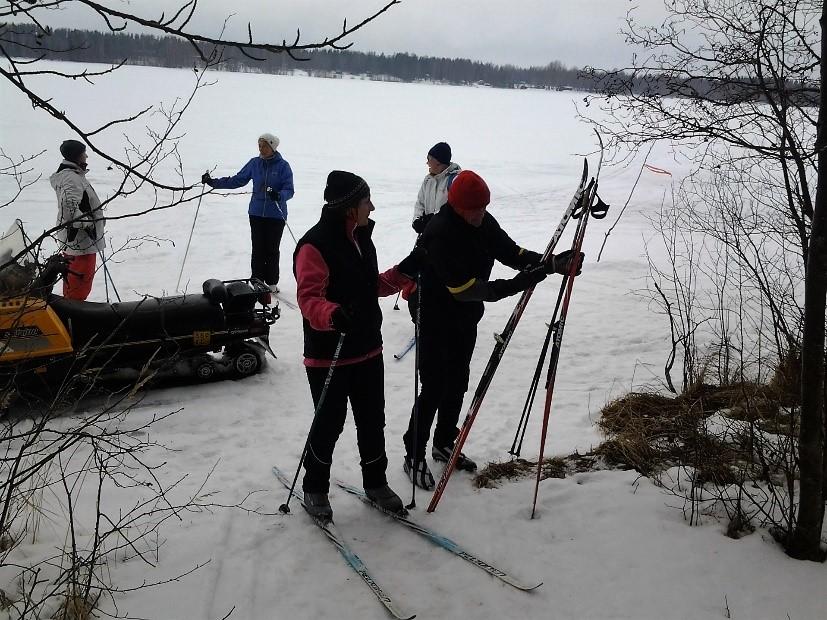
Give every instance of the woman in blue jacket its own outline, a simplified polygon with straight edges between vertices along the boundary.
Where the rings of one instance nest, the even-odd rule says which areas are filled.
[[[290,166],[277,151],[279,144],[279,138],[269,133],[264,133],[258,139],[259,156],[251,159],[235,176],[212,179],[207,171],[202,177],[202,182],[216,189],[235,189],[245,186],[252,179],[253,187],[248,211],[250,224],[252,248],[251,259],[251,276],[267,283],[274,292],[278,292],[279,270],[279,247],[287,216],[287,201],[294,196],[293,174]]]

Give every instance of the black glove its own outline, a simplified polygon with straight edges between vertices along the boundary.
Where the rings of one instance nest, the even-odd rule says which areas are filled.
[[[485,301],[494,302],[523,291],[537,284],[546,278],[545,266],[536,266],[519,273],[511,279],[505,280],[500,279],[489,282],[488,286],[489,290]]]
[[[519,273],[513,279],[513,280],[525,285],[517,290],[524,290],[532,286],[537,284],[545,279],[547,274],[545,266],[539,266],[530,268]]]
[[[353,322],[353,311],[340,306],[333,311],[331,318],[331,323],[333,328],[340,333],[347,333],[352,326]]]
[[[204,184],[208,185],[212,187],[212,179],[208,171],[202,175],[201,180],[202,184]]]
[[[546,273],[557,273],[561,275],[568,275],[572,266],[572,260],[575,260],[575,252],[570,249],[564,251],[559,254],[552,256],[546,264]],[[575,275],[580,275],[584,258],[584,253],[579,252],[576,259],[577,263],[576,271]]]
[[[423,215],[414,220],[412,224],[413,229],[419,234],[423,232],[429,221],[430,221],[434,214],[423,214]]]
[[[281,197],[279,192],[272,188],[268,188],[266,193],[268,198],[276,203],[280,203]]]

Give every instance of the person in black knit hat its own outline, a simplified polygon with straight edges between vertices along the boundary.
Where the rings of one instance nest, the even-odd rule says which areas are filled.
[[[49,179],[57,197],[58,205],[57,225],[60,227],[56,235],[59,247],[68,262],[68,271],[64,277],[63,294],[64,298],[85,301],[91,292],[96,268],[97,254],[105,248],[105,220],[101,202],[87,177],[87,160],[86,143],[71,139],[62,142],[59,149],[63,159],[57,170]]]
[[[540,254],[519,247],[486,209],[490,201],[490,191],[484,180],[474,172],[466,170],[458,174],[448,191],[447,200],[422,233],[412,254],[403,261],[406,273],[420,272],[420,288],[412,299],[419,304],[419,373],[421,388],[412,410],[408,429],[403,438],[406,454],[403,469],[417,486],[427,490],[434,489],[434,479],[425,460],[426,448],[435,416],[436,420],[431,455],[435,461],[448,462],[458,431],[457,425],[470,374],[470,365],[477,335],[477,326],[484,313],[484,302],[493,302],[520,292],[540,282],[550,273],[568,274],[573,252],[568,250],[552,257],[544,264]],[[512,279],[489,280],[495,260],[519,271]],[[460,452],[457,463],[459,469],[474,471],[477,467],[473,460]]]
[[[322,520],[332,520],[332,510],[328,498],[330,471],[335,444],[344,427],[347,404],[350,400],[356,427],[363,483],[367,496],[387,510],[404,514],[403,500],[387,485],[386,470],[388,462],[385,449],[384,378],[381,330],[382,316],[377,297],[391,295],[414,286],[414,281],[396,266],[380,274],[374,245],[371,238],[375,222],[368,217],[374,209],[368,184],[358,175],[343,171],[334,171],[328,174],[320,220],[298,242],[294,255],[294,272],[297,283],[297,299],[303,319],[305,365],[313,401],[317,408],[340,337],[344,337],[329,386],[309,440],[302,485],[307,511]]]
[[[421,234],[428,222],[439,210],[446,201],[448,191],[454,179],[461,170],[459,165],[451,161],[452,153],[450,145],[444,142],[438,142],[428,152],[426,160],[428,168],[428,174],[424,179],[421,185],[414,208],[414,217],[412,226],[417,233]]]

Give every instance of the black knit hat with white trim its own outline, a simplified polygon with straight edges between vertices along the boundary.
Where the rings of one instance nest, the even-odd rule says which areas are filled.
[[[324,207],[334,209],[344,209],[356,206],[360,200],[370,195],[370,189],[364,179],[357,175],[350,172],[335,170],[329,173],[323,196],[326,203]]]

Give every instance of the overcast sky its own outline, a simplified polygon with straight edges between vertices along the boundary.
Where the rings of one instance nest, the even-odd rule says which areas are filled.
[[[470,58],[499,64],[544,65],[556,59],[569,66],[591,65],[608,68],[628,65],[632,52],[619,32],[628,11],[634,7],[637,21],[656,24],[663,16],[663,0],[404,0],[352,37],[355,50],[384,52],[409,52],[421,55]],[[305,41],[340,32],[343,18],[354,24],[384,5],[380,0],[199,0],[199,10],[192,26],[205,34],[217,35],[225,17],[234,12],[229,24],[229,34],[244,38],[250,21],[255,40],[293,40],[298,26]],[[165,10],[168,17],[180,3],[175,0],[102,0],[106,4],[156,19]],[[100,28],[100,18],[84,8],[82,12],[68,10],[52,12],[46,22],[57,27]]]

